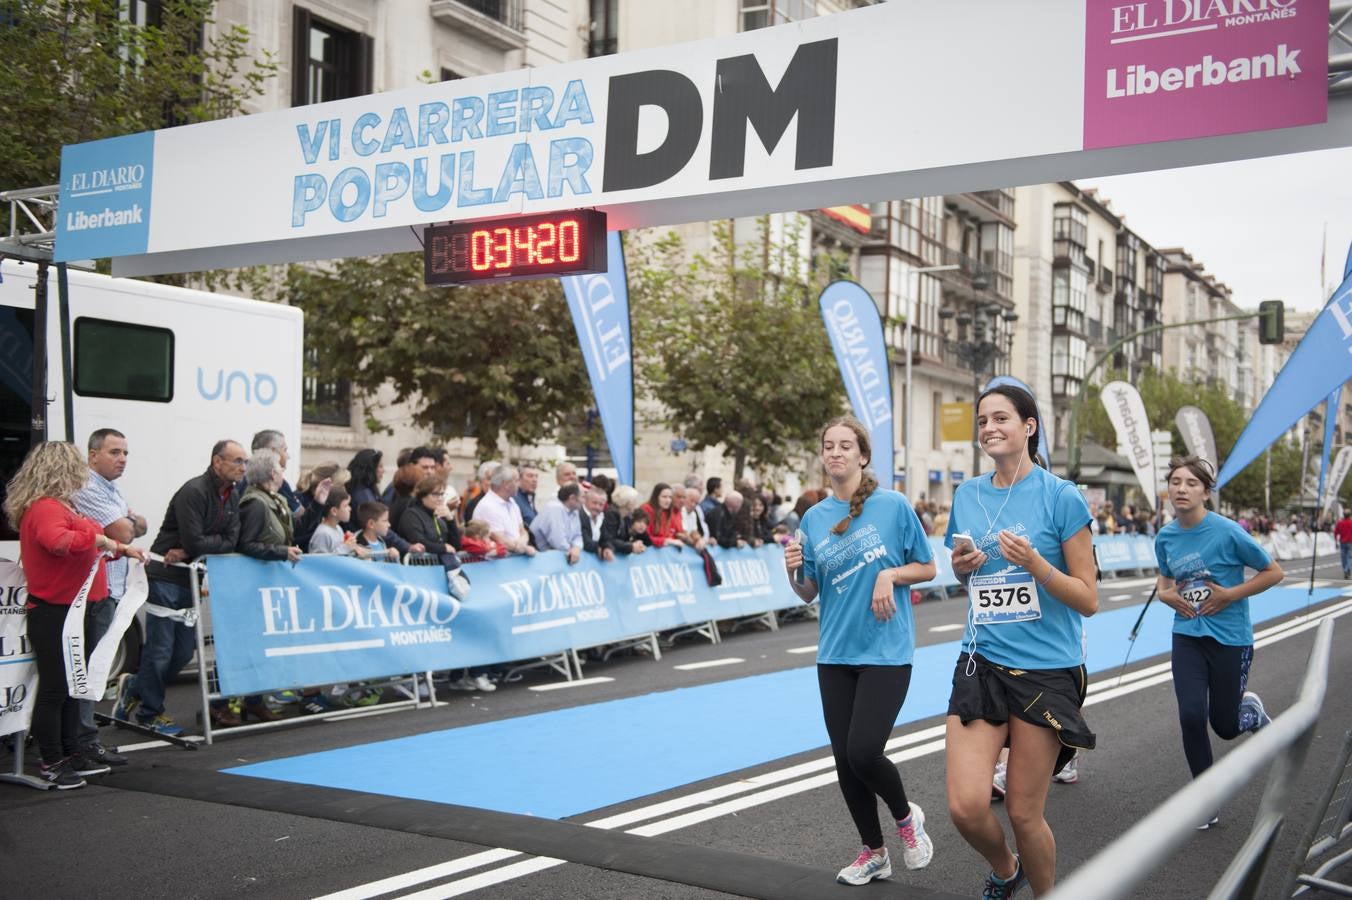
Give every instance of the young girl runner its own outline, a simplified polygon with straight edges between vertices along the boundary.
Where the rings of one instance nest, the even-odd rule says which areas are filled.
[[[826,727],[830,738],[840,788],[863,845],[855,860],[839,872],[837,881],[855,886],[892,875],[892,869],[880,826],[876,797],[881,797],[895,820],[907,869],[922,869],[932,859],[933,845],[924,828],[924,814],[919,806],[909,802],[896,766],[884,755],[884,743],[893,729],[909,685],[915,641],[909,586],[932,579],[936,569],[928,541],[905,495],[880,488],[872,473],[865,470],[872,456],[868,432],[857,419],[848,416],[829,421],[821,434],[821,458],[831,484],[831,495],[804,513],[799,540],[786,544],[785,561],[794,591],[807,603],[821,595],[818,677]]]
[[[1092,615],[1098,607],[1088,505],[1074,485],[1036,465],[1038,415],[1033,396],[1018,388],[1003,385],[986,390],[978,399],[977,426],[982,447],[995,464],[995,472],[969,480],[956,491],[946,537],[955,573],[966,583],[969,599],[969,620],[953,681],[947,721],[947,793],[951,818],[966,840],[991,866],[982,897],[1010,898],[1027,882],[1039,896],[1051,890],[1055,879],[1055,840],[1043,812],[1052,776],[1078,749],[1092,749],[1096,740],[1080,714],[1087,686],[1082,641],[1082,616]],[[1009,745],[1004,797],[1018,852],[1010,851],[1002,826],[991,808],[991,780],[1002,748]]]
[[[1213,757],[1206,723],[1225,741],[1244,733],[1258,730],[1270,721],[1257,694],[1245,690],[1253,652],[1253,635],[1248,598],[1279,583],[1284,576],[1281,567],[1236,523],[1205,508],[1216,479],[1208,463],[1195,456],[1170,460],[1168,491],[1177,517],[1156,536],[1155,546],[1159,569],[1158,590],[1161,600],[1176,611],[1173,629],[1172,668],[1185,754],[1194,778],[1211,766]],[[1218,813],[1197,827],[1203,831],[1218,822]],[[1245,567],[1257,570],[1255,576],[1244,580]]]

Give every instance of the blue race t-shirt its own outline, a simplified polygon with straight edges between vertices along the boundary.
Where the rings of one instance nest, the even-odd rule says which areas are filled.
[[[929,562],[933,557],[932,549],[911,504],[902,493],[879,488],[872,493],[842,536],[829,533],[849,512],[849,503],[830,496],[811,507],[802,518],[804,574],[819,585],[820,629],[817,663],[856,665],[904,665],[912,663],[915,641],[909,586],[897,585],[894,590],[897,612],[888,622],[878,622],[872,611],[873,590],[879,572],[914,562]]]
[[[1209,510],[1200,523],[1187,530],[1176,520],[1165,526],[1156,536],[1155,549],[1160,574],[1176,581],[1181,590],[1198,581],[1210,581],[1228,589],[1245,582],[1245,567],[1260,571],[1271,564],[1271,558],[1255,539],[1233,521]],[[1248,597],[1232,603],[1215,615],[1186,618],[1176,612],[1173,633],[1197,637],[1210,636],[1223,645],[1248,646],[1254,642]]]
[[[954,533],[967,533],[989,559],[974,575],[1025,574],[1026,570],[1006,562],[999,548],[998,535],[1003,529],[1027,538],[1046,561],[1064,573],[1066,565],[1062,544],[1088,525],[1091,519],[1087,504],[1076,486],[1036,465],[1028,474],[1006,490],[993,487],[993,472],[963,483],[956,490],[944,544],[952,549]],[[975,652],[998,664],[1027,669],[1053,669],[1080,666],[1084,661],[1082,616],[1036,585],[1042,617],[1034,620],[974,626],[969,615],[963,646],[967,651],[975,638]]]

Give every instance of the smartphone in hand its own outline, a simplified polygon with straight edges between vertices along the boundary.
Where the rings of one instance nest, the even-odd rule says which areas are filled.
[[[975,543],[970,535],[963,533],[954,533],[953,538],[953,548],[955,552],[961,555],[969,554],[975,550]]]

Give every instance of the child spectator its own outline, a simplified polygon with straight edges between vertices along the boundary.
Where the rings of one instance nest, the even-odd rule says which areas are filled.
[[[628,521],[628,540],[642,543],[648,547],[654,547],[654,538],[649,532],[650,518],[648,514],[642,507],[633,512]]]
[[[367,547],[373,559],[397,562],[403,554],[410,552],[421,552],[421,547],[415,551],[412,546],[390,530],[390,519],[388,506],[379,501],[369,501],[359,505],[357,517],[361,527],[357,540],[357,545]]]
[[[503,545],[492,540],[490,536],[490,527],[487,522],[480,520],[473,520],[465,524],[461,548],[464,552],[483,557],[487,559],[507,556],[507,548]]]
[[[351,518],[351,499],[344,488],[335,486],[330,491],[322,506],[323,510],[323,518],[310,540],[308,552],[313,553],[351,556],[355,555],[364,559],[370,557],[370,551],[356,543],[354,534],[342,531],[341,524]]]

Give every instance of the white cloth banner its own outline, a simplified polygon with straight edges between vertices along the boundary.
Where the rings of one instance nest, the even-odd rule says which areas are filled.
[[[129,560],[126,589],[107,631],[89,654],[84,639],[84,612],[90,587],[97,569],[97,561],[69,610],[63,628],[63,643],[69,697],[81,700],[98,701],[103,699],[114,657],[124,635],[148,595],[148,584],[143,564],[133,559]]]
[[[36,696],[37,670],[26,632],[27,618],[26,614],[27,592],[22,570],[16,562],[0,559],[0,736],[28,729]]]
[[[1352,445],[1342,447],[1332,464],[1325,486],[1325,494],[1319,507],[1326,512],[1337,498],[1343,482],[1352,466]]]
[[[1150,428],[1139,392],[1132,384],[1114,380],[1102,388],[1101,399],[1117,433],[1119,444],[1127,449],[1127,454],[1144,494],[1155,508],[1158,491],[1158,480],[1154,458]]]

